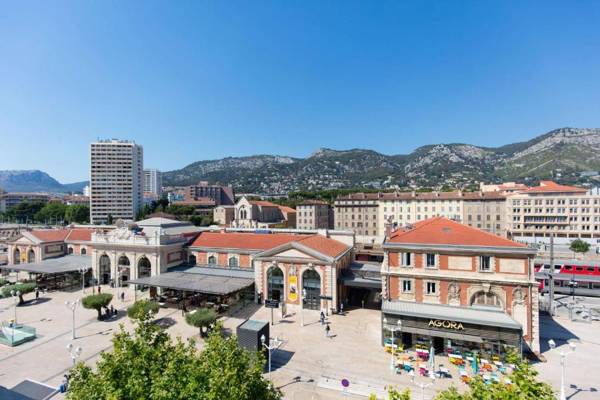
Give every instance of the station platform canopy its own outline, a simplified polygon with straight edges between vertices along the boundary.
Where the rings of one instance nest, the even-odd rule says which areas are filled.
[[[0,266],[0,269],[14,271],[42,274],[57,274],[71,272],[76,272],[83,268],[87,269],[91,268],[91,256],[72,255],[68,255],[62,257],[47,259],[37,263],[26,263],[6,265]]]
[[[129,280],[128,283],[132,284],[176,290],[218,295],[226,295],[240,291],[251,286],[254,282],[252,271],[230,270],[226,269],[193,267],[183,271],[175,271],[163,273],[155,276]]]

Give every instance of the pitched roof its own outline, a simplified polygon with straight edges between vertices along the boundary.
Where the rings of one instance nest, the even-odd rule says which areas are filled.
[[[65,241],[85,241],[87,242],[91,241],[92,231],[94,230],[90,229],[84,229],[86,228],[82,229],[71,229],[65,239]]]
[[[319,235],[287,234],[267,234],[251,233],[229,232],[202,232],[194,241],[191,246],[198,247],[251,250],[262,251],[272,249],[288,243],[295,242],[321,253],[331,257],[335,257],[348,250],[349,246],[335,240]]]
[[[249,202],[250,204],[264,207],[278,207],[277,205],[271,202],[262,200],[249,200]]]
[[[524,191],[526,193],[585,193],[587,190],[583,188],[558,184],[552,181],[541,181],[539,186],[532,187]]]
[[[463,224],[448,219],[443,217],[434,217],[417,223],[412,226],[401,231],[395,231],[387,241],[388,243],[405,244],[419,244],[440,245],[502,247],[526,248],[527,246]]]
[[[507,196],[499,192],[481,192],[483,191],[471,192],[456,191],[446,192],[435,191],[431,192],[391,192],[369,193],[354,193],[337,197],[335,201],[346,200],[462,200],[504,200]]]
[[[70,231],[66,229],[35,229],[28,232],[42,242],[64,241]]]
[[[290,207],[281,205],[277,207],[279,208],[281,212],[288,213],[296,213],[296,210]]]

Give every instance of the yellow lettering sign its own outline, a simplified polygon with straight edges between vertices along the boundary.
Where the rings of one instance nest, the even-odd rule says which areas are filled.
[[[446,320],[435,320],[431,319],[429,322],[428,326],[430,327],[441,328],[457,330],[464,330],[464,326],[459,322],[452,321]]]

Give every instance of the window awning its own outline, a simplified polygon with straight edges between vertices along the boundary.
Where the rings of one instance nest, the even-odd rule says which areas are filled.
[[[402,315],[426,319],[442,319],[471,324],[504,328],[517,330],[521,331],[523,326],[502,311],[489,310],[471,307],[460,307],[435,304],[419,303],[400,301],[384,301],[382,305],[382,313],[402,316]]]

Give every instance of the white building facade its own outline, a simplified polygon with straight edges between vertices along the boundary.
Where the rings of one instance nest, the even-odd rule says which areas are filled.
[[[113,139],[96,142],[91,144],[90,199],[90,219],[92,224],[109,222],[116,219],[133,220],[143,203],[143,148],[133,142]]]

